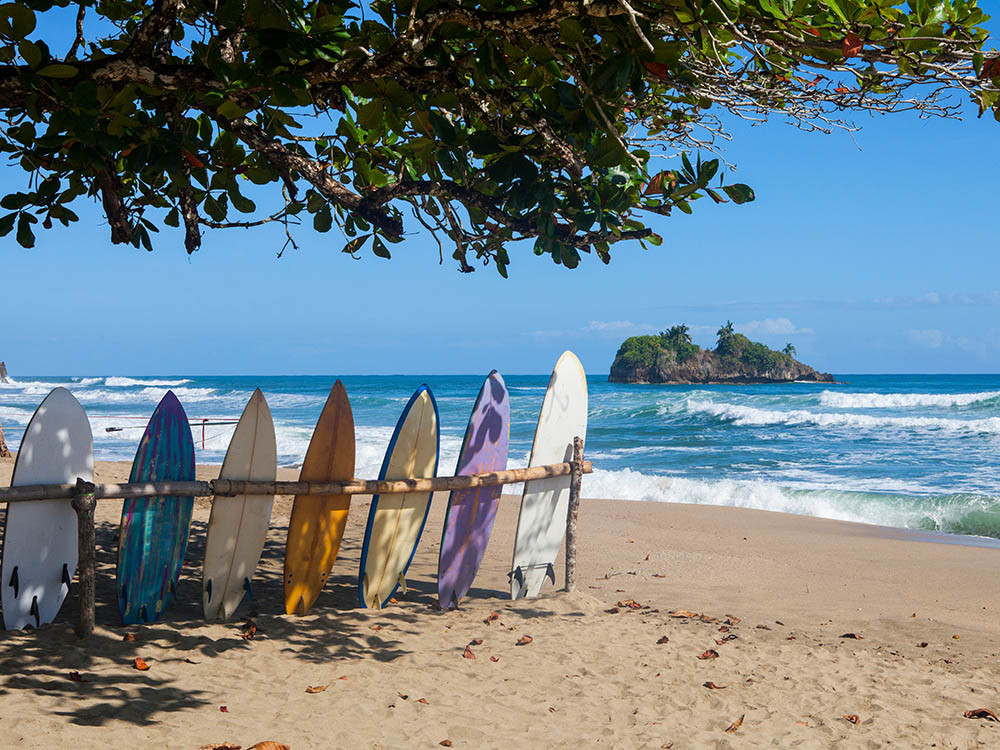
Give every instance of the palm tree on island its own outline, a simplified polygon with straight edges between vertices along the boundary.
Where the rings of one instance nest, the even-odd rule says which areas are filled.
[[[721,344],[731,339],[735,334],[733,321],[727,320],[726,324],[717,331],[718,343]]]
[[[794,345],[790,343],[786,343],[786,346],[783,348],[782,353],[790,357],[794,357],[796,353],[796,349]]]

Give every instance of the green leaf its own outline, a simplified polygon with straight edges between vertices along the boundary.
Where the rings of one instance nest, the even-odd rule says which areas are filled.
[[[78,74],[78,70],[75,66],[59,63],[52,63],[41,68],[37,71],[38,75],[45,77],[61,79],[73,78]]]
[[[34,218],[28,214],[21,212],[18,217],[16,237],[18,243],[25,248],[30,248],[34,247],[35,241],[35,236],[30,226],[30,220]]]
[[[4,215],[0,220],[0,237],[5,236],[11,232],[14,226],[14,223],[18,215],[16,212],[15,212]]]
[[[332,226],[332,214],[329,205],[324,205],[320,210],[315,213],[313,220],[314,229],[319,232],[324,233],[330,230]]]
[[[26,40],[22,40],[18,45],[18,51],[27,64],[33,69],[37,68],[42,63],[42,53],[38,45]]]
[[[755,200],[755,195],[753,190],[747,184],[738,183],[731,185],[723,186],[723,190],[735,204],[741,204]]]
[[[341,251],[345,253],[353,254],[360,250],[365,243],[372,234],[368,234],[362,235],[348,242]]]
[[[823,0],[823,4],[835,13],[845,24],[849,21],[843,7],[841,0]]]
[[[373,240],[373,251],[376,256],[386,259],[392,258],[389,251],[379,236],[375,236]]]

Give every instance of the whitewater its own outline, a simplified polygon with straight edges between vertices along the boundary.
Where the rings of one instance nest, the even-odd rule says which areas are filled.
[[[609,384],[603,376],[590,376],[590,410],[586,452],[597,470],[584,481],[584,496],[657,502],[723,505],[794,513],[896,527],[1000,538],[1000,477],[995,458],[1000,447],[1000,376],[870,375],[838,375],[848,385],[803,384],[739,386],[630,386]],[[210,423],[237,419],[255,387],[262,387],[274,414],[280,464],[299,465],[334,377],[216,377],[185,375],[86,375],[18,378],[0,388],[0,421],[14,450],[34,409],[50,389],[58,385],[70,388],[88,411],[94,431],[96,459],[131,461],[146,420],[163,394],[172,389],[188,411],[200,463],[221,463],[234,427]],[[426,381],[436,395],[442,423],[441,472],[453,472],[467,420],[483,376],[344,376],[357,424],[358,477],[375,477],[395,423],[412,390]],[[548,375],[510,375],[506,377],[512,398],[511,465],[525,465]]]

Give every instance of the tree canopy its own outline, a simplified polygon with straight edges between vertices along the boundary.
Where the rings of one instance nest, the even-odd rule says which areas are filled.
[[[729,117],[760,119],[776,113],[801,128],[824,130],[849,125],[840,119],[851,110],[951,116],[970,98],[999,117],[1000,60],[987,49],[986,17],[974,0],[509,0],[154,0],[25,0],[0,4],[0,148],[26,175],[23,187],[0,198],[0,232],[31,248],[37,230],[78,220],[74,203],[99,200],[114,242],[150,249],[159,225],[183,227],[187,252],[199,250],[205,230],[282,224],[290,246],[300,225],[343,232],[343,251],[390,257],[389,246],[426,227],[465,272],[491,262],[506,276],[511,243],[532,240],[536,252],[572,269],[587,251],[607,264],[618,241],[662,242],[648,225],[655,216],[690,211],[696,199],[744,204],[755,196],[748,185],[726,182],[722,162],[711,153]]]

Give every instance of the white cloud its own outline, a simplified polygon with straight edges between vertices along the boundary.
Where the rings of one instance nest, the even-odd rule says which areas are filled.
[[[906,333],[912,342],[922,347],[934,349],[941,347],[945,340],[945,336],[942,331],[935,329],[909,329]]]
[[[617,337],[628,334],[654,334],[659,330],[656,326],[646,323],[635,323],[631,321],[623,320],[603,321],[591,320],[580,331],[585,335],[612,336]]]
[[[803,335],[815,333],[812,328],[799,328],[789,319],[784,317],[759,320],[754,320],[734,326],[735,330],[746,335],[752,334],[771,335],[793,335],[798,334]]]

